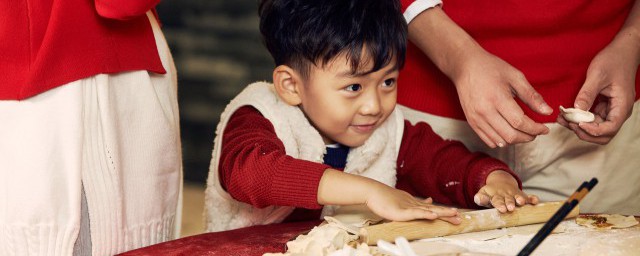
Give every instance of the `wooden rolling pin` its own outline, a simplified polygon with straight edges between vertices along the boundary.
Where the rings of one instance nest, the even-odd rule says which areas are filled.
[[[548,221],[551,217],[562,205],[564,201],[560,202],[551,202],[541,203],[537,205],[526,205],[521,207],[517,207],[513,212],[500,214],[495,208],[491,209],[465,212],[461,213],[462,224],[456,225],[440,220],[418,220],[403,222],[391,222],[364,227],[360,229],[360,242],[366,243],[372,245],[376,244],[378,240],[384,240],[390,242],[394,241],[397,237],[402,236],[410,240],[429,238],[457,234],[495,229],[500,228],[542,223]],[[575,207],[566,218],[567,219],[576,217],[579,213],[578,207]]]

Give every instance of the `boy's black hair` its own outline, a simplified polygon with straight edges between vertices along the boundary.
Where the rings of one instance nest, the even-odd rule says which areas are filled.
[[[324,66],[335,57],[344,53],[351,64],[352,74],[362,73],[363,55],[373,61],[373,68],[364,73],[375,72],[392,62],[395,58],[397,67],[401,68],[404,64],[407,35],[407,25],[401,11],[399,0],[263,0],[259,6],[260,24],[260,29],[265,44],[274,59],[276,65],[288,65],[301,73],[304,78],[309,78],[310,64]],[[366,48],[366,53],[361,52]]]

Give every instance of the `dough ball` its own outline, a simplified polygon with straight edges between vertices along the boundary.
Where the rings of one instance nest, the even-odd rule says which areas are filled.
[[[579,109],[575,108],[565,108],[561,105],[560,108],[561,113],[565,119],[571,122],[576,123],[591,122],[595,121],[595,116],[593,113]]]

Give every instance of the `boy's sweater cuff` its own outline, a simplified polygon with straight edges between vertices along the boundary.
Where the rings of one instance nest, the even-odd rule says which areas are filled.
[[[293,158],[289,158],[290,163],[281,166],[281,171],[276,173],[276,177],[274,177],[272,187],[272,199],[285,205],[289,205],[310,209],[319,209],[324,207],[317,202],[317,194],[320,180],[326,169],[331,168],[327,165],[308,161]]]

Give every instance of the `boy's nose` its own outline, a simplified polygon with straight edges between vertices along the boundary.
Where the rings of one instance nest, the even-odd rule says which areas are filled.
[[[377,93],[369,93],[360,109],[360,113],[363,115],[377,115],[381,112],[381,107],[380,98]]]

